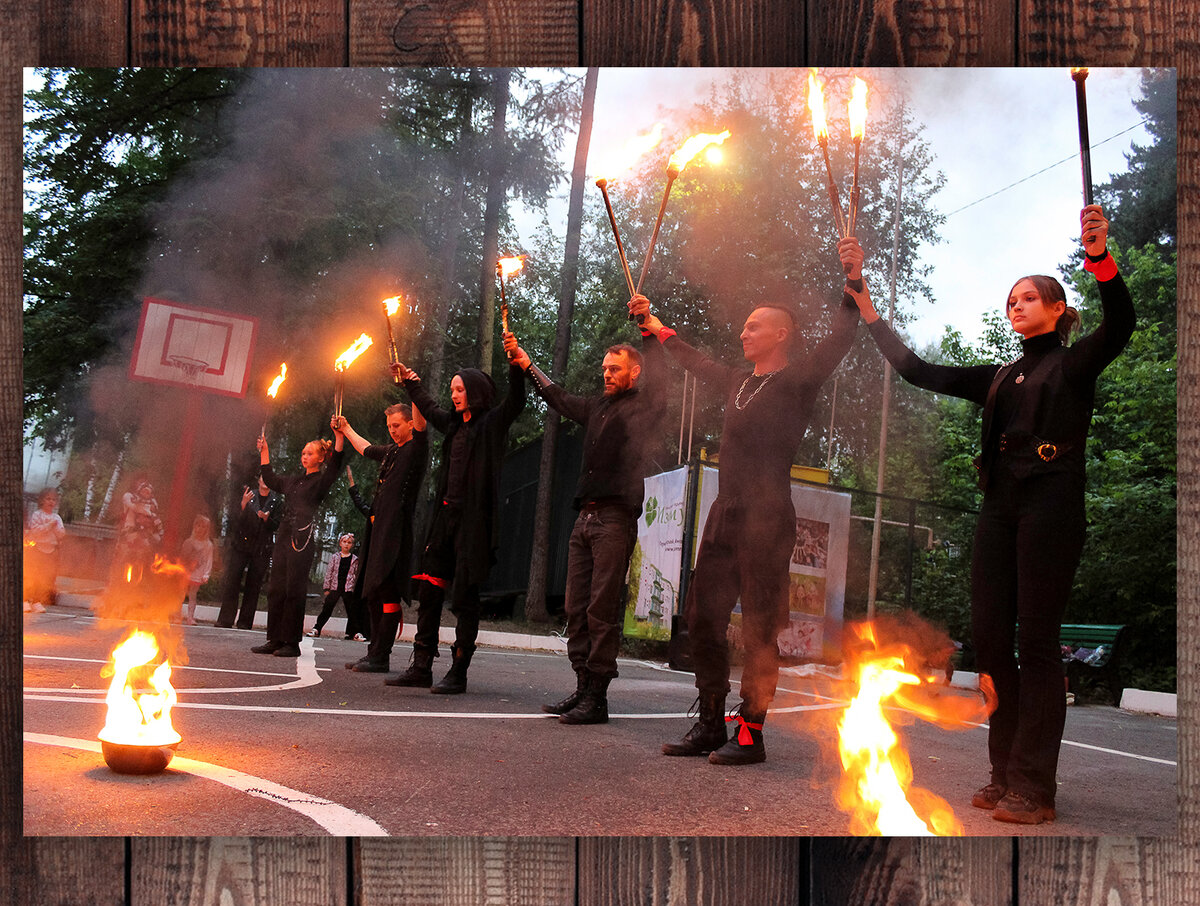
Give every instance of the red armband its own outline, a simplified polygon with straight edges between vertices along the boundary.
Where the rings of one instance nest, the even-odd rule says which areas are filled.
[[[1118,274],[1118,269],[1116,263],[1111,254],[1107,254],[1104,258],[1097,262],[1085,258],[1084,269],[1093,274],[1099,282],[1106,282],[1113,279]]]
[[[664,326],[660,331],[658,337],[660,344],[665,342],[669,338],[676,336],[676,332],[672,329]]]

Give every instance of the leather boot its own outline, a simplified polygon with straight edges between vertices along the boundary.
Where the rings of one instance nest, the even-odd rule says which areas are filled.
[[[428,688],[432,685],[432,664],[435,653],[425,648],[414,646],[410,664],[406,671],[389,677],[384,680],[385,684],[390,686]]]
[[[593,724],[606,723],[609,719],[606,692],[612,676],[599,677],[589,673],[586,686],[576,706],[559,717],[559,722],[566,724]]]
[[[460,694],[466,691],[467,683],[467,672],[475,647],[468,648],[457,646],[453,650],[453,657],[452,664],[445,676],[437,683],[433,685],[430,691],[436,694]]]
[[[737,726],[735,734],[721,747],[711,752],[709,756],[709,763],[723,765],[741,765],[765,762],[765,751],[762,728],[766,713],[766,708],[750,709],[744,701],[728,720]]]
[[[683,738],[679,743],[663,743],[662,754],[672,756],[698,756],[705,755],[724,745],[727,739],[724,712],[724,694],[702,693],[698,696],[699,720]]]
[[[557,702],[550,704],[545,704],[540,707],[542,711],[549,714],[562,715],[574,708],[578,705],[588,681],[588,673],[586,668],[582,667],[576,670],[577,684],[574,692]]]

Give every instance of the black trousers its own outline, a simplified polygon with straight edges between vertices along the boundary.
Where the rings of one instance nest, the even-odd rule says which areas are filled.
[[[270,561],[270,552],[255,553],[230,549],[228,556],[223,586],[222,603],[217,620],[221,624],[232,624],[236,621],[237,628],[250,629],[257,609],[259,596]],[[241,607],[239,612],[238,605],[239,592],[241,596]]]
[[[451,594],[451,611],[456,617],[456,647],[473,652],[478,632],[481,608],[478,584],[466,582],[460,574],[464,566],[461,545],[461,511],[454,507],[439,503],[434,513],[425,550],[422,556],[417,594],[418,610],[413,649],[437,653],[441,615],[448,586]]]
[[[291,532],[281,531],[276,541],[272,561],[272,566],[267,593],[267,641],[290,645],[300,643],[303,633],[305,601],[309,585],[309,575],[315,554],[315,545],[310,541],[298,552],[291,543]]]
[[[577,518],[569,542],[565,608],[567,616],[567,654],[576,673],[584,669],[599,677],[614,677],[618,675],[617,660],[624,619],[625,578],[636,538],[637,520],[628,508],[617,504],[582,509]]]
[[[741,697],[749,714],[764,713],[775,694],[779,670],[778,635],[789,623],[789,562],[795,543],[795,516],[790,497],[751,501],[734,500],[717,496],[708,515],[684,607],[696,677],[695,685],[700,692],[724,696],[729,690],[730,662],[727,635],[731,614],[740,596],[743,635],[746,657],[741,684]]]
[[[359,597],[351,591],[339,590],[327,590],[322,609],[316,620],[314,628],[320,632],[331,616],[338,600],[342,600],[347,616],[345,632],[346,638],[353,638],[355,634],[362,634],[368,638],[372,628],[368,623],[365,612],[365,606]]]
[[[972,569],[972,634],[980,673],[991,676],[999,703],[989,722],[989,751],[993,781],[1047,806],[1054,806],[1056,788],[1055,777],[1066,713],[1064,674],[1059,643],[1061,623],[1084,543],[1085,525],[1082,475],[1047,475],[1018,480],[1006,475],[994,476],[985,495],[975,535]]]

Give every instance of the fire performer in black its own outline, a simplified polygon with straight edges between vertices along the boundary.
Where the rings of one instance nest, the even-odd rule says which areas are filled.
[[[494,562],[497,549],[500,471],[509,427],[526,404],[522,368],[509,363],[508,394],[496,403],[496,385],[488,374],[473,368],[460,369],[451,380],[452,410],[442,408],[422,384],[417,374],[401,363],[391,365],[393,374],[402,378],[406,392],[430,425],[445,435],[438,477],[435,509],[429,525],[418,575],[418,612],[412,659],[408,669],[385,680],[387,685],[430,688],[433,693],[458,694],[466,691],[467,673],[475,648],[481,609],[479,590]],[[432,682],[432,661],[438,654],[439,627],[446,591],[452,585],[451,610],[457,620],[451,668],[435,686]]]
[[[270,563],[274,535],[280,524],[282,500],[258,476],[255,488],[243,487],[235,514],[231,520],[222,603],[215,626],[223,628],[233,628],[236,615],[236,627],[245,630],[252,629],[260,591]],[[240,611],[238,604],[239,591],[242,597]]]
[[[1085,267],[1098,281],[1104,319],[1094,332],[1067,347],[1066,340],[1080,319],[1057,280],[1045,275],[1024,276],[1010,289],[1005,309],[1012,327],[1022,338],[1022,357],[1005,365],[953,367],[928,364],[907,349],[876,313],[865,289],[854,296],[881,351],[907,381],[925,389],[969,400],[983,407],[981,456],[977,462],[983,501],[975,535],[972,571],[972,633],[979,672],[990,676],[999,702],[989,722],[990,782],[973,796],[972,805],[991,810],[997,820],[1035,825],[1055,818],[1056,766],[1067,712],[1058,634],[1086,534],[1084,453],[1098,375],[1123,350],[1136,324],[1131,297],[1106,246],[1108,223],[1098,206],[1088,204],[1081,213]]]
[[[741,334],[743,353],[754,369],[734,368],[718,363],[685,343],[650,313],[645,298],[635,297],[628,306],[632,315],[644,317],[644,328],[658,337],[667,351],[700,380],[728,390],[721,440],[718,495],[709,512],[684,607],[699,696],[699,720],[680,742],[664,744],[663,754],[677,756],[708,755],[711,763],[739,765],[765,761],[762,726],[776,690],[778,674],[778,634],[789,622],[789,562],[797,532],[790,488],[790,466],[808,425],[819,389],[845,356],[853,342],[859,314],[848,292],[835,313],[831,333],[800,356],[790,349],[798,329],[790,309],[774,304],[759,305],[749,314]],[[741,682],[741,703],[729,720],[739,727],[733,739],[727,739],[725,709],[730,667],[726,634],[733,608],[740,595],[746,660]],[[862,251],[856,243],[842,242],[837,247],[851,286],[861,286]]]
[[[664,393],[644,390],[643,374],[649,374],[652,389],[658,381],[654,373],[663,371],[661,344],[651,341],[640,351],[627,343],[608,348],[602,363],[604,390],[601,396],[582,397],[569,394],[534,366],[513,337],[504,344],[512,362],[526,370],[538,395],[560,414],[584,425],[583,460],[573,505],[579,513],[569,540],[566,593],[567,653],[576,677],[576,690],[561,701],[541,707],[565,724],[594,724],[608,721],[607,688],[618,674],[617,659],[624,615],[625,577],[636,540],[638,518],[642,509],[644,479],[665,408]]]
[[[356,593],[367,602],[370,619],[370,644],[365,658],[345,665],[356,672],[386,673],[390,667],[390,655],[403,620],[402,604],[409,598],[410,559],[414,544],[413,522],[418,493],[427,466],[428,450],[426,423],[419,410],[404,403],[397,403],[383,410],[391,443],[379,445],[371,444],[354,430],[344,417],[335,416],[334,420],[357,452],[380,463],[374,498],[369,509],[363,544],[363,558]]]
[[[314,439],[304,446],[301,455],[302,474],[278,476],[271,466],[267,442],[264,436],[258,437],[263,482],[272,490],[284,495],[284,508],[274,547],[268,590],[267,640],[263,645],[252,647],[252,652],[285,657],[299,657],[299,644],[303,635],[304,605],[315,548],[313,537],[316,510],[338,477],[340,471],[345,437],[340,431],[335,431],[335,442]]]

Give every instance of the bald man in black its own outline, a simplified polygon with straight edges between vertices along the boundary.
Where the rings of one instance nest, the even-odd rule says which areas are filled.
[[[636,296],[629,304],[630,313],[644,317],[644,327],[662,342],[666,350],[701,381],[726,389],[728,396],[720,444],[719,492],[710,509],[684,608],[699,694],[699,720],[680,742],[663,745],[664,755],[705,755],[715,764],[750,764],[766,760],[761,728],[778,683],[778,634],[789,622],[789,561],[795,539],[795,515],[791,500],[790,469],[822,385],[837,367],[853,342],[859,317],[853,297],[844,292],[829,335],[801,355],[789,354],[797,326],[789,308],[771,303],[751,311],[741,334],[744,357],[754,368],[734,368],[716,362],[681,340],[650,313],[646,298]],[[740,596],[746,657],[741,683],[742,701],[731,720],[739,726],[733,739],[727,739],[724,712],[730,669],[726,630]],[[848,286],[861,287],[862,252],[857,243],[842,241],[838,250],[848,274]]]

